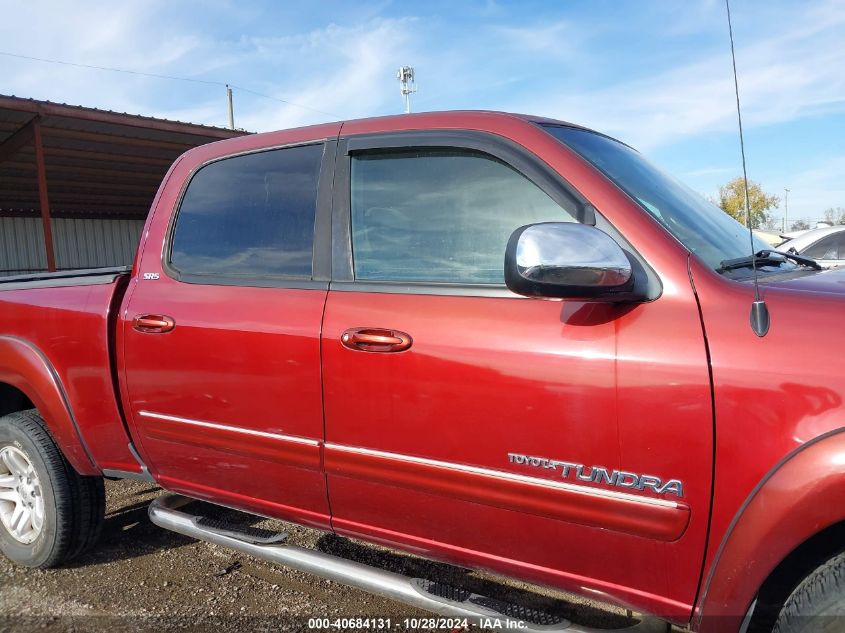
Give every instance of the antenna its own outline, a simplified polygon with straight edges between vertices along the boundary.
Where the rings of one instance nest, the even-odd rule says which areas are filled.
[[[751,219],[745,152],[737,74],[736,61],[729,0],[725,0],[730,40],[738,120],[743,173],[745,200],[745,210],[746,224],[748,228],[751,250],[754,290],[754,301],[752,305],[750,316],[751,327],[758,337],[764,337],[769,330],[770,320],[767,304],[760,298],[758,274],[756,263],[756,257]]]
[[[405,104],[405,113],[411,113],[411,106],[410,95],[416,91],[414,68],[409,66],[401,66],[397,74],[397,78],[400,82],[400,91],[404,98]]]

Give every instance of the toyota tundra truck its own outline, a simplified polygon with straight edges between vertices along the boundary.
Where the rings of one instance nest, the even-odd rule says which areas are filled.
[[[286,544],[281,533],[234,528],[199,513],[197,501],[297,524],[438,560],[580,595],[644,614],[631,630],[671,624],[702,632],[842,630],[845,607],[845,349],[841,333],[845,302],[845,270],[822,270],[811,260],[770,251],[737,222],[656,168],[628,145],[595,131],[556,120],[494,112],[445,112],[348,121],[235,138],[191,149],[171,166],[153,202],[132,266],[7,277],[0,286],[0,547],[10,560],[33,569],[58,566],[93,546],[104,517],[104,478],[133,478],[154,482],[167,491],[149,509],[151,520],[163,528],[348,584],[441,614],[474,617],[496,614],[525,628],[585,631],[582,627],[432,579],[413,578],[321,551]]]

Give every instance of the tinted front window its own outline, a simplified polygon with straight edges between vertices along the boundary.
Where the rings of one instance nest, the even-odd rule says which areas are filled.
[[[502,284],[505,248],[511,233],[521,225],[549,221],[575,221],[575,208],[566,211],[529,180],[502,162],[486,154],[461,150],[416,150],[416,151],[367,154],[353,157],[351,174],[352,230],[355,279],[370,280]]]
[[[827,236],[823,238],[803,251],[801,254],[811,258],[823,260],[842,259],[845,254],[845,232]]]
[[[748,229],[696,193],[646,161],[638,152],[619,142],[591,131],[563,126],[546,126],[546,130],[597,167],[655,218],[688,249],[715,269],[719,269],[723,261],[749,255],[751,251]],[[771,247],[755,237],[755,251],[767,249]]]
[[[257,277],[276,276],[309,278],[312,272],[312,254],[318,178],[323,147],[319,144],[256,153],[220,160],[200,169],[190,182],[178,212],[171,248],[171,264],[182,273],[227,276],[231,275]]]

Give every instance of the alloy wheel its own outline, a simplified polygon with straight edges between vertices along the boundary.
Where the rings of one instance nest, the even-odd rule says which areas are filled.
[[[23,451],[11,445],[0,448],[0,523],[13,538],[23,544],[30,544],[36,540],[43,528],[45,512],[44,501],[41,484],[32,462]]]

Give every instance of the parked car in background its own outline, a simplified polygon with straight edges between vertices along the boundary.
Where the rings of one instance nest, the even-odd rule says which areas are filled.
[[[777,247],[779,251],[792,253],[815,259],[824,267],[828,267],[845,265],[845,224],[829,227],[819,228],[807,231],[795,238],[788,240]]]

